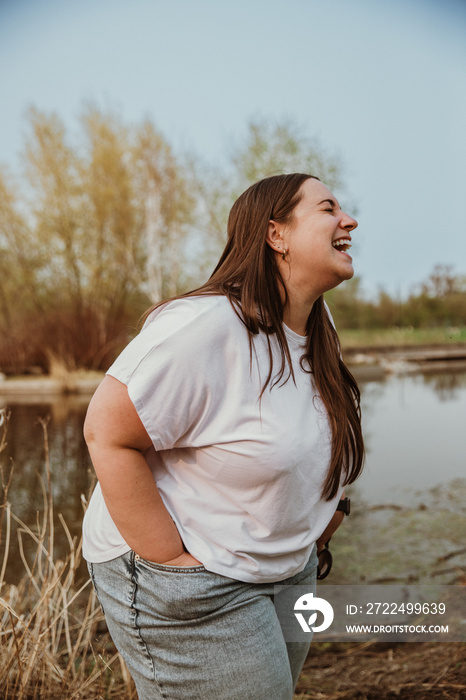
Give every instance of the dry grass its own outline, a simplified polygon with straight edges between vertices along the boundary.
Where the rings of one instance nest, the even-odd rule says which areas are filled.
[[[4,465],[1,460],[6,441],[8,417],[4,411],[0,416],[0,465],[3,494],[0,509],[0,544],[2,555],[0,562],[0,697],[6,700],[45,699],[89,700],[123,698],[136,698],[133,684],[120,657],[116,652],[106,631],[102,615],[89,580],[79,581],[79,570],[81,562],[81,542],[72,537],[62,517],[58,516],[68,542],[68,551],[64,560],[54,560],[54,508],[51,495],[51,476],[48,451],[47,426],[43,421],[45,457],[45,479],[41,479],[44,501],[43,513],[38,514],[36,528],[29,527],[15,516],[8,501],[13,465]],[[18,585],[6,584],[5,579],[13,521],[16,521],[20,554],[24,568],[24,576]],[[96,641],[99,628],[103,631]]]

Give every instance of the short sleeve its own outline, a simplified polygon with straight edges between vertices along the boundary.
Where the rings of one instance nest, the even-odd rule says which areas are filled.
[[[225,297],[191,297],[174,301],[163,307],[146,325],[137,337],[128,345],[108,371],[109,375],[127,385],[129,395],[156,449],[163,450],[192,444],[215,414],[222,400],[222,378],[225,374],[226,353],[228,353],[228,338],[224,334],[231,335],[224,322],[225,316],[235,315]]]

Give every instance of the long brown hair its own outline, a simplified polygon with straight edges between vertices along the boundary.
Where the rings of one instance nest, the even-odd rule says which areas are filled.
[[[286,287],[276,261],[276,255],[266,241],[269,220],[287,224],[292,224],[294,209],[303,196],[299,189],[304,181],[315,176],[300,173],[267,177],[248,188],[233,204],[228,221],[228,241],[221,257],[209,280],[199,288],[181,296],[220,294],[225,295],[248,330],[251,352],[253,336],[262,330],[266,333],[269,350],[269,371],[261,392],[261,396],[266,388],[294,377],[290,353],[283,327],[283,313],[287,299]],[[354,482],[362,470],[364,451],[360,417],[360,394],[356,381],[342,360],[339,340],[321,296],[315,301],[307,323],[307,347],[301,361],[303,370],[308,362],[316,387],[327,411],[332,435],[331,460],[322,494],[328,501],[336,496],[341,480],[344,485]],[[274,377],[272,350],[269,338],[276,335],[281,354],[281,365]],[[146,318],[158,305],[147,311]]]

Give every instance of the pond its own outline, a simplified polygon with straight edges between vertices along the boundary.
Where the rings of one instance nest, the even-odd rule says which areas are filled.
[[[391,376],[384,380],[361,383],[363,426],[367,454],[365,471],[353,488],[368,503],[408,505],[412,503],[416,493],[422,494],[436,487],[450,483],[457,479],[466,478],[466,372],[438,374]]]
[[[362,476],[349,490],[355,510],[384,508],[393,509],[434,507],[451,503],[466,490],[466,371],[423,375],[389,376],[380,381],[360,381],[363,412],[363,426],[367,450],[366,466]],[[93,471],[82,436],[82,427],[89,397],[27,398],[2,400],[0,395],[0,408],[7,408],[11,413],[7,436],[7,444],[0,458],[5,476],[11,462],[15,466],[8,498],[13,513],[29,526],[34,526],[44,503],[45,463],[44,428],[46,424],[55,516],[60,512],[73,535],[79,535],[83,512],[83,503],[88,497],[94,481]],[[16,538],[12,536],[6,579],[13,582],[22,569]],[[464,534],[457,533],[460,541],[466,539],[464,514],[461,522]],[[57,534],[57,546],[60,550],[60,539]],[[57,522],[57,533],[63,527]]]

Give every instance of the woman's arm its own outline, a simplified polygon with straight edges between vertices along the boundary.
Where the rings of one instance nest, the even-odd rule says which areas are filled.
[[[322,534],[316,541],[317,551],[318,555],[341,524],[344,518],[344,514],[341,510],[336,510],[331,520]],[[344,492],[341,497],[344,498]]]
[[[85,421],[84,434],[108,510],[119,531],[129,546],[142,557],[151,561],[176,566],[187,566],[200,564],[197,560],[185,551],[179,533],[162,500],[149,467],[142,453],[150,447],[152,443],[129,397],[126,385],[107,375],[92,398]]]

